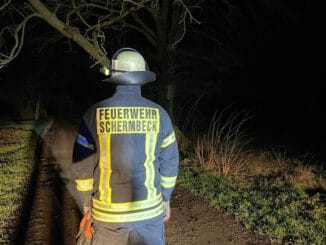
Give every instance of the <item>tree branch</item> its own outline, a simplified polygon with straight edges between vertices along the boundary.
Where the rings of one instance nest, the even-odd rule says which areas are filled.
[[[146,7],[142,5],[140,6],[132,7],[127,11],[124,12],[120,15],[110,19],[110,20],[98,23],[98,24],[91,27],[92,28],[87,29],[87,31],[90,31],[94,29],[99,29],[103,28],[107,26],[111,26],[114,23],[118,22],[122,20],[131,13],[139,10],[140,9]]]
[[[156,34],[141,20],[136,12],[132,12],[134,13],[131,13],[131,15],[134,19],[140,26],[143,30],[144,28],[144,31],[148,33],[148,35],[149,35],[154,39],[156,38]]]
[[[4,2],[0,7],[0,11],[4,10],[11,2],[11,0],[4,0]]]
[[[135,30],[139,32],[144,35],[145,38],[149,41],[152,46],[153,44],[153,47],[156,47],[157,43],[156,40],[143,29],[131,24],[127,23],[125,23],[125,27],[126,26]]]
[[[74,28],[65,24],[53,13],[49,11],[43,3],[39,0],[28,0],[34,9],[41,17],[44,20],[50,25],[57,30],[62,34],[75,42],[85,50],[89,54],[99,63],[104,66],[107,66],[110,62],[101,49],[97,49],[88,39],[81,35],[78,28]]]
[[[183,0],[174,0],[173,4],[178,5],[180,6],[173,10],[178,11],[179,19],[177,23],[173,23],[173,25],[170,34],[170,42],[174,42],[170,44],[172,48],[174,48],[181,42],[185,35],[187,30],[186,27],[187,17],[188,15],[190,23],[195,22],[196,24],[200,24],[200,23],[193,15],[190,9],[199,6],[187,6],[184,2]],[[174,36],[174,40],[172,40],[173,35]],[[181,12],[180,9],[184,9]],[[172,17],[176,18],[176,15]],[[177,26],[181,26],[178,29]]]
[[[9,53],[10,54],[7,54],[0,52],[0,69],[7,65],[9,63],[15,58],[17,57],[21,50],[22,46],[24,42],[24,37],[26,24],[31,18],[36,17],[40,17],[36,14],[32,14],[28,16],[20,23],[20,24],[15,27],[11,26],[7,26],[0,31],[0,36],[2,37],[6,31],[14,40],[14,44]],[[0,42],[0,47],[4,46],[4,42]]]
[[[76,13],[80,19],[84,24],[87,28],[90,28],[91,27],[86,21],[80,13],[76,6],[75,0],[72,0],[73,6]]]
[[[200,24],[200,22],[195,18],[194,18],[190,10],[190,7],[186,6],[186,4],[182,1],[184,0],[175,0],[174,3],[178,3],[182,5],[184,9],[186,14],[184,15],[184,19],[188,14],[191,24],[193,20],[196,24]],[[183,21],[182,19],[181,21]]]

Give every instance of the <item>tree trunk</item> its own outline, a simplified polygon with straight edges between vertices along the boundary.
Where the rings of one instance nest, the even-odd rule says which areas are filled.
[[[170,0],[165,0],[162,5],[158,17],[156,18],[157,36],[157,45],[159,68],[159,75],[158,77],[160,89],[160,94],[159,99],[163,106],[168,112],[173,122],[174,120],[174,102],[176,87],[174,76],[176,69],[176,47],[171,47],[169,38],[170,30],[168,22],[169,18],[170,10]]]
[[[175,49],[170,49],[166,47],[165,48],[161,48],[159,47],[158,49],[160,53],[159,56],[160,68],[159,81],[161,94],[160,98],[161,102],[168,112],[172,120],[173,120],[174,116],[174,102],[176,90],[176,83],[174,77],[174,76],[176,69],[175,59],[176,57],[175,53],[176,53]],[[160,51],[163,50],[165,51]]]

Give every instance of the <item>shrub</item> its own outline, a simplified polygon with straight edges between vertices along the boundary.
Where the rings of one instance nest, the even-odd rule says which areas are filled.
[[[219,114],[215,113],[212,119],[207,133],[197,137],[194,149],[193,162],[198,162],[201,168],[213,170],[223,175],[236,174],[240,173],[245,167],[245,159],[242,158],[244,150],[244,146],[250,141],[245,138],[244,132],[242,129],[243,124],[250,118],[248,113],[234,113],[225,119],[225,111]]]

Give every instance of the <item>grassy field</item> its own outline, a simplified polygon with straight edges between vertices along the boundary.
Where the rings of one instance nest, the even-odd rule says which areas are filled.
[[[269,237],[273,244],[326,244],[326,214],[325,195],[326,191],[325,170],[319,165],[308,159],[297,159],[288,157],[285,152],[272,150],[260,151],[252,149],[241,128],[246,119],[239,120],[238,114],[234,114],[229,120],[222,122],[220,117],[214,117],[207,133],[198,135],[193,141],[190,148],[183,154],[186,156],[182,162],[178,181],[197,194],[208,199],[214,205],[225,210],[233,215],[247,227],[254,230],[263,235]]]
[[[35,149],[37,140],[36,136],[33,132],[33,127],[31,124],[7,126],[0,127],[0,242],[8,241],[11,235],[12,236],[17,224],[17,219],[21,216],[23,200],[25,196],[27,187],[31,178],[31,175],[33,171],[35,162]]]

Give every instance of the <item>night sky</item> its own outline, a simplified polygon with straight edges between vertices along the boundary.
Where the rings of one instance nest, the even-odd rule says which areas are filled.
[[[326,57],[325,19],[322,6],[318,1],[296,1],[292,0],[282,1],[230,1],[234,6],[231,15],[233,22],[229,23],[219,16],[226,11],[219,1],[207,1],[198,17],[202,21],[201,25],[192,25],[179,47],[180,71],[184,69],[191,74],[184,77],[178,88],[178,103],[182,104],[189,97],[195,97],[201,94],[200,87],[207,92],[200,102],[193,120],[202,120],[206,122],[213,113],[230,105],[236,110],[251,110],[254,116],[248,124],[249,136],[255,139],[255,144],[262,147],[279,145],[298,154],[310,152],[316,154],[318,159],[326,159],[323,152],[326,146],[324,111],[323,105]],[[0,71],[1,91],[3,95],[0,101],[3,117],[15,108],[4,98],[9,95],[19,96],[21,88],[28,81],[33,80],[29,93],[41,93],[50,113],[66,116],[73,115],[76,119],[90,105],[112,94],[113,87],[99,82],[103,78],[99,73],[97,68],[90,69],[91,62],[88,55],[74,44],[72,51],[68,52],[69,43],[63,39],[41,51],[37,50],[42,40],[32,40],[43,28],[47,29],[46,25],[41,25],[27,34],[24,49],[16,60]],[[143,53],[150,66],[155,71],[157,65],[152,57],[154,52],[140,37],[128,31],[122,38],[123,44],[137,49]],[[200,35],[192,34],[200,31],[222,41],[226,45],[218,46],[215,42]],[[113,40],[108,46],[108,54],[121,47],[121,42]],[[185,59],[191,60],[192,68],[182,64]],[[147,88],[146,93],[151,95]]]

